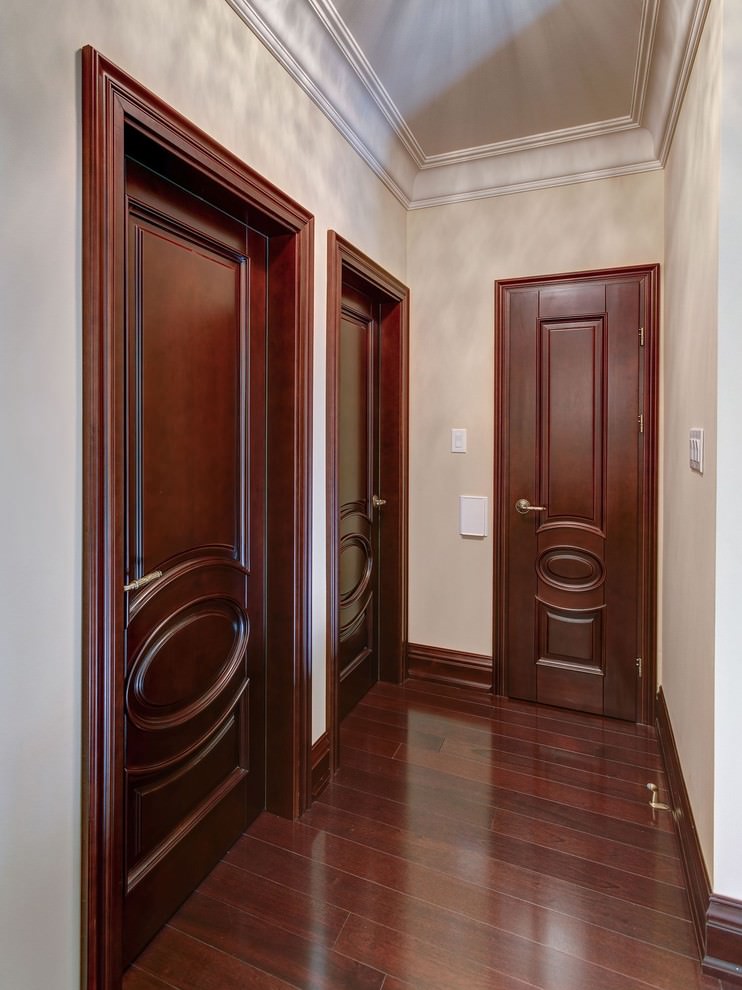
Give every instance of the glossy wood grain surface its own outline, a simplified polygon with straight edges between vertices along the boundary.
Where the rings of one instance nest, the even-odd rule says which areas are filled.
[[[495,493],[494,682],[498,691],[508,696],[652,724],[656,677],[654,654],[656,559],[657,284],[658,266],[650,266],[503,281],[496,284],[495,381]],[[534,511],[520,514],[514,508],[524,498]]]
[[[409,290],[392,275],[330,229],[327,244],[328,267],[326,391],[327,613],[327,726],[332,770],[339,766],[339,724],[377,679],[399,683],[404,677],[407,634],[407,459]],[[383,508],[372,506],[373,494],[384,500]]]
[[[489,990],[720,990],[721,984],[700,972],[672,819],[650,809],[645,783],[655,781],[663,799],[668,791],[651,728],[510,701],[444,685],[409,682],[406,687],[377,684],[341,727],[342,769],[299,822],[262,814],[127,973],[124,990],[210,990],[217,987],[380,988],[387,990],[482,988]]]
[[[209,546],[245,583],[248,562],[239,530],[250,525],[250,559],[263,556],[267,569],[262,591],[253,571],[248,580],[251,627],[257,634],[262,600],[270,652],[265,691],[249,658],[251,688],[267,718],[252,718],[250,775],[266,762],[266,785],[255,788],[258,806],[293,817],[308,805],[310,790],[310,509],[312,421],[313,216],[88,45],[82,51],[82,434],[83,706],[82,721],[83,836],[81,961],[87,990],[117,990],[121,983],[127,851],[133,845],[125,823],[126,805],[138,796],[126,791],[124,773],[133,711],[125,694],[127,636],[123,586],[132,557],[126,516],[143,509],[143,568],[164,554],[171,565],[179,553]],[[142,300],[149,329],[159,318],[146,297],[151,289],[177,318],[167,321],[172,333],[183,328],[189,347],[169,346],[169,361],[147,349],[168,330],[145,335],[139,355],[126,352],[135,334],[127,323],[127,183],[126,156],[197,199],[195,214],[206,227],[199,236],[188,217],[180,225],[181,246],[153,252],[163,262],[165,253],[182,253],[178,263],[144,278]],[[233,225],[227,218],[247,220],[260,237],[248,236],[249,267],[232,256],[232,279],[237,281],[237,268],[250,267],[248,293],[235,286],[210,315],[210,291],[195,290],[191,275],[220,271],[211,235]],[[265,404],[245,377],[235,390],[239,348],[220,308],[233,308],[237,292],[248,305],[250,324],[266,322],[265,355],[251,353],[250,380],[265,376]],[[146,831],[139,867],[168,862],[184,896],[203,875],[193,855],[170,859],[168,843],[180,837],[179,825]],[[265,475],[266,526],[259,526],[260,506],[250,491],[252,521],[235,526],[228,503],[243,516],[248,490],[235,502],[235,487],[250,479],[250,464]],[[198,788],[175,770],[169,795],[151,790],[147,798],[168,814],[196,798]],[[126,483],[138,445],[153,471],[144,470],[136,499],[126,502]],[[215,840],[208,809],[202,807],[201,838],[217,855],[244,825],[244,815],[223,844]],[[142,442],[129,443],[126,408],[141,404]],[[220,758],[224,768],[228,728],[200,781],[202,798]],[[127,363],[145,374],[139,397],[128,392]],[[251,407],[235,432],[224,403],[234,412],[249,394]],[[159,677],[153,705],[162,714],[171,677]],[[246,425],[250,425],[251,449],[228,455]],[[137,922],[156,901],[158,894],[148,890],[135,913]],[[191,715],[205,698],[202,689],[185,692]],[[181,651],[159,626],[172,662]],[[244,593],[222,588],[223,600],[244,601]],[[215,652],[214,637],[204,633],[205,651]],[[159,480],[168,488],[167,497],[158,502]],[[163,217],[150,216],[151,225],[168,226]],[[147,529],[154,518],[161,530],[155,535]],[[205,671],[190,664],[197,683]],[[165,417],[153,433],[153,415]],[[224,287],[225,268],[214,278]],[[245,804],[236,787],[230,797]]]

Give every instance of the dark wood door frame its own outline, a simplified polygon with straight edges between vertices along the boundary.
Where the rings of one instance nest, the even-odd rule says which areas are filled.
[[[87,990],[116,990],[120,987],[123,861],[123,592],[123,378],[124,290],[125,154],[133,154],[145,164],[260,230],[268,239],[269,289],[267,303],[267,522],[267,808],[286,817],[297,817],[307,805],[310,791],[310,694],[309,690],[311,397],[313,217],[90,47],[83,49],[83,416],[84,440],[83,521],[83,718],[83,972]]]
[[[505,280],[495,282],[495,455],[494,492],[495,516],[493,631],[493,690],[500,695],[507,695],[505,652],[506,644],[505,616],[506,598],[505,578],[507,523],[512,508],[505,499],[507,443],[508,373],[505,334],[505,310],[509,292],[520,287],[576,282],[600,281],[614,277],[635,277],[643,280],[645,311],[643,370],[640,385],[644,423],[644,453],[641,469],[643,496],[641,510],[644,537],[641,549],[640,576],[641,586],[640,595],[643,618],[640,640],[642,647],[642,671],[637,709],[640,723],[654,724],[657,682],[656,663],[657,521],[659,353],[659,264]]]
[[[327,722],[332,770],[338,766],[339,736],[337,688],[339,631],[338,626],[339,596],[337,564],[339,541],[338,522],[338,377],[342,287],[344,279],[357,280],[380,304],[379,350],[380,356],[379,425],[382,496],[387,499],[379,549],[382,569],[381,610],[378,644],[380,679],[399,683],[404,679],[407,630],[407,538],[409,289],[333,231],[328,231],[327,377]]]

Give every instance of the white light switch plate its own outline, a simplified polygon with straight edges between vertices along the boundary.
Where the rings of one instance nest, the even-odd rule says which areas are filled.
[[[451,452],[458,453],[463,453],[467,452],[467,430],[464,428],[452,428],[451,433]]]
[[[689,432],[689,461],[691,470],[701,473],[703,473],[704,445],[704,432],[703,428],[691,428]]]

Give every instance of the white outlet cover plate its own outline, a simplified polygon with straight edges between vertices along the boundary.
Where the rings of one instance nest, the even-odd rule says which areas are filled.
[[[460,500],[460,508],[459,531],[461,536],[480,537],[486,537],[488,533],[488,498],[484,496],[469,496],[461,495]]]

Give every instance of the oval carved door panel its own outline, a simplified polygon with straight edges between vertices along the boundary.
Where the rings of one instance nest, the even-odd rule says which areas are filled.
[[[138,656],[134,657],[127,690],[127,712],[131,720],[141,728],[162,729],[179,724],[196,716],[218,698],[238,670],[244,657],[247,644],[247,617],[234,602],[209,599],[189,605],[177,615],[171,617],[147,641]],[[187,665],[182,664],[184,651],[193,651],[198,659]]]
[[[538,559],[537,570],[540,578],[551,586],[565,590],[581,591],[595,589],[604,579],[604,570],[601,561],[589,551],[574,547],[556,547],[548,550]]]

